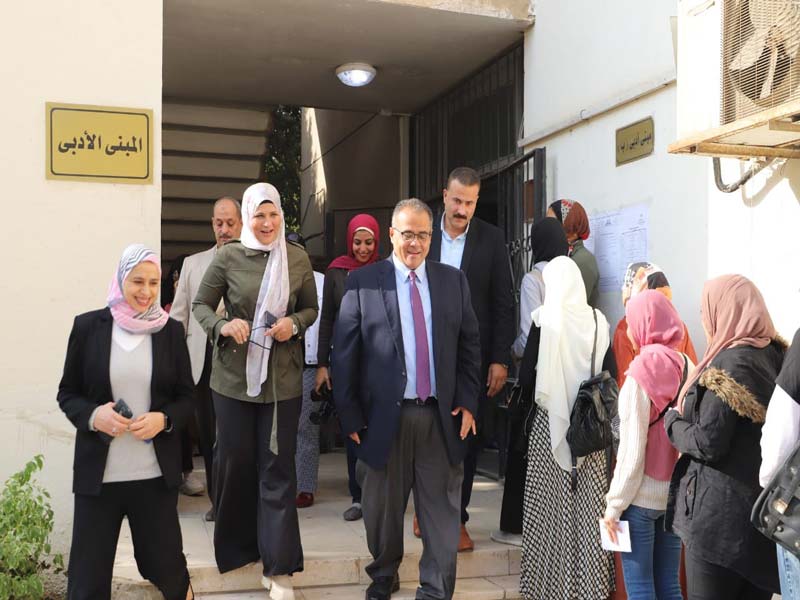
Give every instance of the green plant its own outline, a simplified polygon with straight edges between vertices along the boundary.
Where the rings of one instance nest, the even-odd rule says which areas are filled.
[[[271,129],[268,136],[267,156],[265,166],[266,181],[273,184],[280,191],[287,230],[298,230],[301,224],[300,205],[301,110],[299,107],[279,105],[272,110]]]
[[[53,527],[54,515],[50,505],[50,495],[33,478],[34,474],[42,469],[44,460],[41,455],[37,455],[19,472],[14,474],[6,481],[0,497],[0,599],[41,599],[44,595],[44,587],[40,572],[53,566],[57,572],[63,571],[63,557],[59,554],[52,556],[52,564],[47,562],[51,551],[49,539]]]

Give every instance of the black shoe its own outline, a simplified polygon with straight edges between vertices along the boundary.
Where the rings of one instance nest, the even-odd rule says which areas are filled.
[[[345,521],[356,521],[362,519],[362,512],[361,503],[354,503],[343,513],[343,517]]]
[[[380,577],[375,579],[369,586],[366,591],[365,600],[390,600],[391,594],[398,591],[400,587],[398,574],[396,574],[392,577]]]
[[[213,507],[207,511],[204,516],[204,520],[207,522],[214,522],[215,520],[215,511]]]

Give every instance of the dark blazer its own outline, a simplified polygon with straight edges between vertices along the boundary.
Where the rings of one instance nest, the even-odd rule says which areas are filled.
[[[460,268],[466,275],[469,285],[472,305],[479,323],[483,382],[490,363],[510,365],[510,350],[515,337],[515,313],[511,270],[502,230],[476,217],[470,221]],[[442,240],[441,217],[435,220],[429,260],[440,261]]]
[[[358,457],[374,468],[382,468],[386,465],[399,420],[406,383],[404,351],[394,265],[390,258],[350,272],[334,330],[333,396],[344,433],[360,433],[361,443],[356,450]],[[426,266],[431,298],[433,351],[439,415],[450,462],[455,465],[463,461],[467,445],[459,437],[461,418],[449,414],[460,405],[476,415],[478,406],[480,357],[477,321],[470,303],[469,287],[463,273],[446,265],[427,260]]]
[[[100,493],[109,445],[97,433],[89,430],[89,418],[97,406],[113,401],[109,373],[109,367],[113,319],[108,307],[76,316],[69,339],[63,375],[59,387],[57,398],[60,407],[77,429],[74,458],[73,493],[96,495]],[[152,349],[151,410],[166,413],[173,426],[170,432],[161,432],[152,441],[163,477],[168,487],[177,487],[181,482],[181,458],[180,431],[188,422],[193,410],[194,385],[182,324],[170,318],[162,330],[152,335]]]
[[[330,365],[331,346],[334,326],[344,292],[348,273],[347,269],[337,268],[327,269],[325,274],[323,288],[323,298],[320,315],[318,342],[317,365],[326,367]]]
[[[750,511],[761,490],[758,477],[761,461],[760,438],[767,408],[783,358],[783,346],[775,342],[763,349],[741,346],[723,350],[714,358],[685,397],[682,417],[677,411],[668,411],[663,420],[669,439],[681,455],[672,475],[665,524],[678,534],[689,552],[709,562],[735,571],[757,586],[778,593],[778,574],[775,544],[762,535],[750,524]]]

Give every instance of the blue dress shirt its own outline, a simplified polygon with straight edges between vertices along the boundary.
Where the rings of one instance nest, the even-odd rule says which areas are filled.
[[[440,262],[447,264],[455,268],[460,269],[464,251],[467,234],[469,230],[469,224],[464,232],[455,238],[451,238],[445,230],[444,223],[444,216],[442,216],[441,224],[442,240],[440,258]]]
[[[395,274],[405,360],[407,378],[404,398],[416,398],[416,348],[413,315],[411,304],[411,281],[409,275],[411,271],[393,252],[391,258],[395,268]],[[431,395],[436,397],[436,384],[432,332],[432,316],[429,284],[425,267],[425,260],[415,271],[416,275],[416,285],[421,297],[428,341],[430,371]]]

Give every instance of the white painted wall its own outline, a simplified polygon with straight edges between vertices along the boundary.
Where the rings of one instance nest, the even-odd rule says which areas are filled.
[[[704,171],[700,163],[667,154],[665,146],[675,135],[675,107],[676,91],[674,85],[655,94],[544,141],[547,153],[548,203],[560,198],[578,199],[590,215],[641,203],[648,203],[650,224],[648,243],[649,259],[664,268],[673,289],[674,303],[689,327],[693,340],[698,347],[705,347],[699,320],[699,292],[705,277],[705,265],[708,252],[705,242],[706,210],[701,194],[697,194],[696,187],[704,181]],[[653,155],[619,167],[615,167],[615,135],[616,129],[649,116],[654,119],[656,151]],[[601,294],[601,308],[613,327],[622,316],[623,310],[619,292]]]
[[[74,429],[57,407],[56,397],[68,336],[74,315],[104,306],[108,282],[123,247],[132,242],[143,242],[157,249],[160,244],[160,149],[162,42],[162,1],[133,3],[86,0],[76,3],[14,3],[0,23],[0,78],[4,83],[0,128],[4,141],[0,146],[0,174],[4,190],[5,251],[0,312],[5,315],[0,350],[0,426],[0,481],[19,468],[35,453],[44,453],[46,466],[42,481],[52,494],[56,515],[56,547],[62,549],[69,543],[72,513],[71,478]],[[154,182],[151,186],[53,181],[45,180],[45,101],[151,108],[154,112]]]
[[[344,231],[340,222],[335,235],[333,231],[325,231],[325,212],[345,210],[357,211],[392,207],[408,189],[408,161],[402,158],[407,153],[408,135],[408,119],[400,116],[376,115],[360,112],[303,108],[301,122],[301,210],[305,217],[300,231],[306,237],[323,232],[339,244],[334,253],[343,252]],[[307,249],[312,256],[324,256],[325,239],[320,236],[308,242]],[[385,254],[387,246],[383,243],[380,250]],[[381,221],[381,216],[373,210],[373,214]],[[350,219],[339,213],[339,219]]]
[[[570,118],[577,117],[586,109],[624,96],[628,90],[673,75],[675,70],[670,17],[676,14],[674,0],[616,0],[612,2],[600,2],[589,0],[537,0],[534,4],[536,22],[525,36],[525,136]]]
[[[762,290],[778,330],[790,338],[800,323],[800,272],[796,267],[800,260],[795,231],[800,230],[800,161],[781,162],[762,172],[737,193],[725,194],[715,188],[711,158],[668,155],[665,146],[690,132],[716,126],[719,120],[719,3],[697,0],[601,3],[540,0],[536,3],[536,24],[526,35],[525,134],[530,143],[525,150],[545,146],[548,153],[548,201],[566,197],[580,201],[591,215],[644,201],[650,204],[649,258],[664,268],[673,287],[675,302],[700,352],[706,346],[700,323],[700,297],[705,279],[734,271],[750,277]],[[651,156],[621,167],[614,166],[615,129],[649,116],[654,117],[656,152]],[[640,98],[648,83],[662,84],[675,58],[669,16],[678,15],[677,81]],[[602,295],[601,306],[613,324],[623,315],[618,293]],[[723,159],[723,174],[726,181],[736,180],[747,167],[746,163]],[[536,133],[557,130],[572,120],[572,125],[536,141]],[[581,111],[600,114],[581,122]]]
[[[667,83],[675,73],[675,55],[670,17],[677,14],[673,0],[641,3],[633,0],[608,3],[541,0],[536,3],[536,24],[525,36],[525,136],[557,129],[572,121],[572,126],[532,142],[525,150],[545,146],[547,151],[548,203],[564,197],[580,201],[590,215],[640,203],[649,204],[650,226],[648,244],[649,259],[664,269],[673,288],[674,301],[699,351],[705,347],[699,316],[699,300],[709,252],[706,242],[707,212],[705,200],[707,180],[704,163],[666,154],[666,146],[676,138],[676,85]],[[655,124],[655,152],[650,156],[617,168],[615,161],[615,130],[650,116]],[[601,308],[614,328],[624,312],[618,291],[601,295]],[[587,112],[598,116],[581,121]],[[647,88],[656,90],[640,97]]]
[[[796,267],[800,261],[800,248],[797,243],[797,232],[800,228],[800,161],[779,162],[762,172],[737,192],[726,194],[719,191],[714,184],[711,158],[688,157],[680,160],[697,162],[703,170],[703,180],[697,191],[698,200],[706,202],[708,209],[708,225],[707,240],[709,277],[731,272],[744,274],[756,283],[764,295],[773,318],[780,332],[789,339],[800,324],[800,270]],[[681,0],[677,5],[679,21],[678,84],[678,131],[681,136],[719,125],[720,35],[720,2],[707,3],[696,0]],[[743,161],[722,159],[723,177],[726,183],[737,180],[749,165]]]

